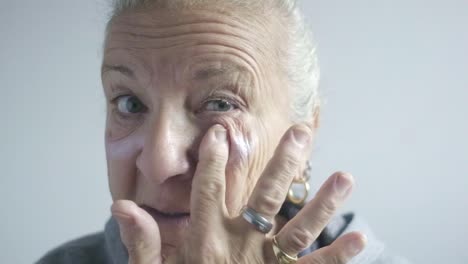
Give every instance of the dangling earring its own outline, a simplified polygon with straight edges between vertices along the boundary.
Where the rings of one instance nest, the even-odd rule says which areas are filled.
[[[308,180],[309,181],[311,174],[312,167],[310,161],[307,161],[306,166],[306,168],[303,173],[303,177],[300,179],[294,179],[289,189],[287,199],[292,203],[296,205],[300,206],[304,205],[309,193],[310,187]],[[303,191],[303,192],[302,196],[297,195],[294,190],[295,185],[302,185]]]

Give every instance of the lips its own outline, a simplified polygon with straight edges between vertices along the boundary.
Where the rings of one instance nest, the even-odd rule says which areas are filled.
[[[165,211],[161,211],[152,207],[145,205],[141,205],[140,207],[150,214],[160,227],[161,228],[178,228],[176,229],[187,227],[190,221],[190,212],[183,212],[173,211],[169,212]]]
[[[169,212],[161,211],[159,210],[146,205],[141,205],[140,207],[146,211],[151,214],[155,214],[158,216],[172,218],[182,217],[186,216],[190,216],[190,213],[188,212],[175,212],[177,211]]]

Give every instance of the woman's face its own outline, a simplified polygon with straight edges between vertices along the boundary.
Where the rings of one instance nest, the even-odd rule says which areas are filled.
[[[160,228],[164,251],[179,245],[189,221],[191,184],[198,158],[198,147],[201,139],[209,127],[219,123],[228,129],[230,144],[230,158],[226,169],[227,207],[232,215],[236,215],[245,203],[256,181],[273,152],[278,140],[291,124],[289,120],[289,92],[277,59],[282,34],[275,33],[280,26],[266,19],[255,18],[251,20],[225,13],[205,11],[185,11],[171,12],[153,9],[142,12],[123,13],[111,23],[105,48],[102,72],[102,79],[108,106],[105,137],[110,190],[113,200],[125,199],[131,200],[151,211]]]

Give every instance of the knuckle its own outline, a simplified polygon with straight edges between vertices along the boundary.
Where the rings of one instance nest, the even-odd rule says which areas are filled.
[[[222,181],[218,178],[213,178],[204,185],[204,188],[211,193],[216,193],[223,190],[224,189],[224,185]]]
[[[203,242],[203,246],[200,252],[202,252],[200,257],[204,261],[202,262],[196,262],[199,263],[224,263],[223,258],[227,255],[225,254],[224,253],[224,248],[220,245],[222,245],[221,241],[216,242],[212,241],[208,242],[204,243]]]
[[[323,257],[325,256],[318,254],[313,255],[315,256],[311,256],[311,257],[307,263],[310,264],[331,264]]]
[[[279,161],[277,163],[279,171],[279,172],[286,173],[289,175],[293,174],[298,168],[300,164],[299,158],[298,158],[296,154],[289,152],[285,152],[279,157]]]
[[[147,243],[144,241],[139,239],[137,240],[129,242],[131,243],[126,243],[125,245],[129,255],[131,257],[134,259],[136,259],[140,258],[141,255],[144,254],[150,250],[148,243]]]
[[[216,179],[210,179],[210,180],[203,183],[203,188],[199,189],[201,193],[209,196],[210,198],[211,196],[211,194],[217,194],[223,191],[224,191],[224,185],[220,180]]]
[[[326,198],[324,199],[322,199],[319,203],[319,211],[323,217],[327,219],[333,215],[337,209],[337,204],[332,199]]]
[[[260,183],[259,189],[262,190],[260,196],[255,198],[256,204],[256,209],[261,213],[276,213],[276,212],[284,201],[284,196],[282,192],[282,188],[279,183],[275,182],[269,182],[263,181],[265,182]]]
[[[294,229],[290,231],[290,235],[287,238],[287,244],[292,250],[293,251],[298,252],[308,247],[312,244],[314,236],[313,235],[309,230],[300,228],[294,228]]]
[[[278,209],[282,201],[273,195],[266,195],[262,197],[260,198],[262,199],[257,199],[255,207],[258,212],[261,213],[266,213],[268,214],[275,213]]]
[[[331,252],[328,250],[324,252],[319,252],[322,254],[317,254],[311,259],[309,263],[314,264],[344,264],[347,262],[346,258],[341,255],[342,254],[338,254],[335,252]]]
[[[222,165],[226,158],[225,154],[221,151],[217,150],[212,150],[208,152],[207,152],[203,160],[205,160],[203,162],[207,165],[205,166],[215,167],[219,167]]]
[[[336,253],[331,256],[330,257],[330,262],[334,264],[344,264],[346,263],[346,259],[343,255],[339,254],[336,254]]]
[[[217,153],[212,155],[207,155],[207,156],[200,160],[197,166],[197,170],[204,174],[208,173],[216,175],[224,175],[226,166],[225,163],[226,158],[221,154]]]

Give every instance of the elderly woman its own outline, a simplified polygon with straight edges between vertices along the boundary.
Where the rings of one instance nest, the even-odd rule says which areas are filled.
[[[314,50],[294,0],[114,0],[113,14],[108,24],[102,66],[102,82],[108,105],[105,139],[110,190],[113,200],[112,215],[103,232],[72,241],[48,253],[37,263],[281,263],[396,263],[397,259],[385,253],[382,245],[359,219],[351,214],[334,217],[334,212],[350,194],[353,186],[353,177],[348,173],[336,172],[326,181],[312,200],[306,203],[310,167],[307,162],[319,121],[318,70]]]

